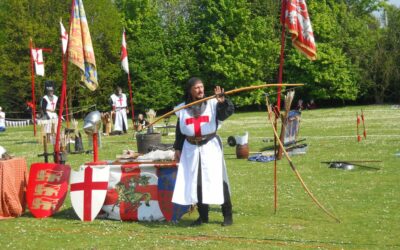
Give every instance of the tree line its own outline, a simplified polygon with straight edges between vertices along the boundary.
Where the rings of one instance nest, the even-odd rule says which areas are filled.
[[[94,47],[100,87],[94,93],[81,86],[78,69],[69,63],[68,87],[69,105],[76,108],[96,104],[101,111],[109,108],[107,100],[115,87],[120,86],[127,92],[127,76],[120,68],[120,53],[122,30],[126,30],[131,77],[133,85],[135,108],[142,111],[147,108],[166,110],[180,102],[185,83],[192,76],[198,76],[203,79],[207,89],[212,90],[214,85],[220,85],[227,90],[267,82],[276,82],[278,73],[281,29],[280,18],[280,1],[272,0],[85,0],[84,4]],[[380,103],[400,102],[400,10],[383,0],[308,0],[307,3],[317,45],[317,61],[310,61],[293,48],[287,33],[283,82],[303,82],[306,86],[296,90],[304,100],[315,99],[318,103],[331,101]],[[9,111],[20,111],[26,109],[26,102],[31,100],[29,41],[31,37],[36,48],[53,48],[52,53],[45,53],[45,77],[36,77],[37,100],[43,94],[45,79],[55,80],[59,90],[62,78],[60,33],[59,22],[61,17],[68,31],[69,16],[71,0],[1,0],[0,5],[0,59],[0,106]],[[263,90],[232,96],[235,106],[241,107],[264,104]]]

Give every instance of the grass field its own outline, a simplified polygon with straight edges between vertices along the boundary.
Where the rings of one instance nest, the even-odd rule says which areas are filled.
[[[68,197],[60,212],[50,218],[36,220],[28,211],[20,218],[0,221],[0,248],[29,249],[175,249],[201,248],[208,249],[301,249],[305,248],[340,249],[400,249],[400,158],[394,155],[400,151],[400,110],[385,106],[352,107],[303,111],[300,136],[307,139],[309,149],[306,155],[291,157],[308,186],[323,205],[341,219],[341,223],[336,222],[324,214],[308,197],[285,160],[278,161],[278,211],[274,215],[273,202],[273,163],[257,163],[236,159],[233,148],[226,146],[225,153],[231,185],[234,215],[234,226],[221,228],[222,215],[218,206],[212,206],[209,224],[193,228],[188,226],[197,216],[197,212],[187,215],[176,225],[165,222],[155,223],[132,223],[97,219],[91,223],[84,223],[79,220],[72,209]],[[245,130],[250,133],[249,145],[251,151],[258,151],[269,145],[262,140],[274,137],[265,112],[235,113],[225,124],[219,133],[225,143],[228,136],[242,134]],[[0,144],[13,155],[25,157],[29,164],[44,161],[36,156],[43,151],[33,136],[32,127],[20,128],[10,128],[4,133],[0,133]],[[131,135],[103,137],[103,146],[100,152],[100,159],[113,159],[125,149],[136,149],[136,142]],[[371,165],[382,169],[378,170],[359,168],[349,171],[331,169],[319,162],[331,160],[383,160],[381,164]],[[356,113],[364,108],[368,137],[359,144],[356,139]],[[83,163],[91,160],[92,155],[69,155],[68,162],[75,170]],[[163,136],[163,143],[172,143],[174,136]]]

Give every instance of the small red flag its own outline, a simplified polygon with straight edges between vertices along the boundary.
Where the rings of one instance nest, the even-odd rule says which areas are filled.
[[[361,110],[361,117],[363,125],[363,131],[364,129],[363,134],[365,140],[367,136],[366,130],[364,117],[363,110]]]

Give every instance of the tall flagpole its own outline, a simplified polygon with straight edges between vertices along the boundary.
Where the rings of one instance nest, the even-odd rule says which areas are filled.
[[[281,3],[281,16],[280,16],[282,28],[281,37],[280,61],[279,67],[278,78],[278,83],[282,83],[283,77],[284,56],[285,40],[285,35],[286,29],[285,22],[286,0],[282,0]],[[274,213],[278,212],[277,211],[278,198],[277,183],[277,160],[278,156],[277,143],[277,138],[274,134],[274,157],[275,155],[274,162]],[[277,97],[277,112],[275,115],[274,128],[277,129],[277,122],[279,118],[280,109],[281,105],[281,86],[278,86]]]
[[[285,21],[286,1],[287,0],[282,0],[281,7],[281,22],[282,26],[281,39],[280,59],[279,71],[278,76],[278,83],[282,83],[283,77],[284,56],[285,40],[285,34],[286,30]],[[277,105],[278,111],[280,111],[281,103],[281,86],[278,87],[277,100]]]
[[[63,80],[67,81],[67,75],[66,64],[67,64],[65,60],[66,60],[66,58],[64,52],[63,37],[64,39],[65,34],[61,34],[61,41],[62,47],[61,45],[62,57],[62,66],[63,76]],[[68,104],[67,91],[65,94],[65,99],[66,119],[67,128],[69,128],[69,117]],[[62,24],[62,20],[60,17],[60,24]],[[67,41],[68,43],[68,40]]]
[[[132,115],[132,121],[134,125],[134,105],[133,100],[132,87],[130,73],[128,73],[128,81],[130,96],[131,111]]]
[[[65,94],[66,95],[65,98],[65,106],[66,112],[65,110],[66,114],[66,125],[68,129],[69,127],[69,116],[68,105],[68,101],[67,90]],[[64,59],[63,57],[63,62],[65,65]],[[63,68],[65,67],[64,65]]]
[[[68,70],[68,63],[64,63],[64,67],[63,68],[65,71],[65,77],[63,77],[62,86],[62,90],[60,103],[60,107],[59,111],[57,128],[56,141],[54,150],[55,154],[55,161],[56,163],[60,163],[60,140],[61,124],[62,120],[61,119],[63,111],[65,101],[66,93],[66,89],[67,79],[66,81]],[[71,23],[73,15],[75,4],[75,0],[72,0],[69,27],[71,27]],[[69,54],[68,50],[69,42],[69,38],[68,40],[67,50],[66,52],[65,59],[68,60],[68,56]]]
[[[121,65],[124,71],[127,73],[128,77],[128,82],[130,98],[130,102],[132,117],[132,122],[134,125],[134,107],[133,100],[132,87],[130,73],[129,68],[128,55],[126,39],[126,34],[124,29],[123,31],[122,43],[121,52]],[[126,62],[126,66],[124,63],[124,62]]]
[[[34,61],[32,53],[33,45],[32,38],[30,38],[30,51],[31,69],[31,85],[32,101],[33,105],[32,106],[33,125],[34,131],[34,136],[36,136],[36,108],[35,89],[35,78],[34,65]]]

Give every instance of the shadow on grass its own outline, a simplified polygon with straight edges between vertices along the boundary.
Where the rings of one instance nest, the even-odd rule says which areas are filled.
[[[73,210],[73,208],[67,208],[69,209],[64,209],[55,213],[55,214],[51,216],[51,217],[55,219],[72,220],[79,220],[79,218],[78,218]],[[31,212],[28,211],[21,216],[21,217],[30,218],[35,218]]]
[[[191,219],[183,219],[177,222],[172,222],[174,221],[169,222],[165,221],[159,222],[136,222],[139,224],[148,228],[152,228],[153,229],[170,227],[173,228],[198,228],[198,226],[191,226],[193,222],[197,219],[197,215]],[[217,225],[221,225],[223,221],[222,216],[220,221],[216,220],[210,220],[207,224]]]
[[[231,153],[224,153],[224,158],[227,159],[237,159],[237,157],[235,153],[229,154]]]
[[[141,225],[151,228],[164,228],[167,226],[181,228],[196,228],[196,226],[191,226],[192,223],[196,220],[197,220],[199,215],[197,211],[195,211],[190,214],[190,218],[185,218],[178,221],[173,222],[175,221],[167,222],[169,221],[153,222],[137,222]],[[223,222],[223,218],[222,211],[220,207],[210,207],[210,208],[209,212],[216,213],[220,216],[216,219],[210,219],[210,220],[207,224],[215,225],[219,225]],[[235,213],[233,210],[233,217]]]
[[[75,213],[72,207],[71,208],[65,209],[56,213],[52,217],[56,219],[73,220],[80,220]]]
[[[39,143],[35,140],[31,141],[19,141],[14,144],[20,145],[23,144],[37,144]]]
[[[24,142],[24,141],[13,139],[1,139],[2,144],[4,142],[10,142],[17,143],[17,142],[21,144],[25,143]]]

